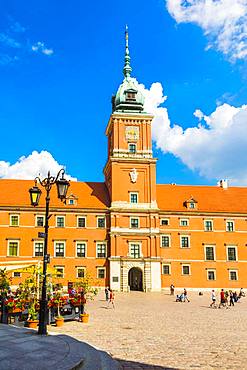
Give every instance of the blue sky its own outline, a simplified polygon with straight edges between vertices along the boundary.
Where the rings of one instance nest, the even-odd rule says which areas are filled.
[[[202,8],[193,8],[189,1],[186,7],[178,0],[160,0],[116,2],[112,0],[86,2],[79,0],[67,1],[61,0],[46,1],[17,0],[7,1],[1,0],[0,5],[1,12],[0,27],[0,119],[2,134],[2,142],[0,148],[0,177],[20,177],[20,169],[24,162],[25,171],[31,177],[36,165],[40,172],[50,162],[39,156],[29,157],[34,152],[48,151],[60,165],[65,165],[68,173],[81,181],[103,181],[102,171],[106,161],[106,143],[105,130],[111,111],[111,97],[116,91],[123,78],[122,72],[124,57],[124,32],[126,22],[129,27],[129,35],[132,75],[149,90],[156,81],[163,89],[163,93],[167,98],[162,105],[169,118],[158,123],[154,136],[154,155],[158,157],[157,183],[214,184],[222,177],[228,177],[235,184],[246,184],[245,163],[240,163],[245,154],[245,142],[238,144],[245,133],[245,119],[247,98],[245,53],[237,51],[227,44],[227,52],[218,37],[223,34],[222,24],[232,18],[232,9],[223,21],[219,18],[219,29],[211,26],[213,9],[207,9],[204,0],[195,0]],[[208,17],[208,24],[203,24],[194,16],[205,10]],[[157,139],[161,130],[165,136],[162,142]],[[164,134],[162,124],[168,125]]]

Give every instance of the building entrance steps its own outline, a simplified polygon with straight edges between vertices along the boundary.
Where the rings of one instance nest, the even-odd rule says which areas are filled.
[[[48,370],[52,369],[61,370],[118,370],[120,365],[105,352],[97,349],[85,343],[66,335],[57,335],[39,336],[36,331],[29,329],[16,327],[11,325],[0,324],[0,370]]]

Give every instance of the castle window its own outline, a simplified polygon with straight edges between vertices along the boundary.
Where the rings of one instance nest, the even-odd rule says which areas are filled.
[[[86,268],[84,267],[76,267],[77,272],[76,276],[78,277],[76,278],[84,278],[86,274]]]
[[[106,243],[97,243],[96,246],[96,257],[99,258],[106,258]]]
[[[130,257],[135,258],[140,258],[141,256],[141,248],[140,244],[135,243],[131,243],[130,246]]]
[[[194,202],[190,202],[189,205],[190,210],[191,209],[195,209],[195,203]]]
[[[234,221],[226,221],[226,231],[229,232],[233,232],[234,230]]]
[[[44,242],[35,242],[34,245],[34,256],[37,257],[43,256],[44,250]]]
[[[65,257],[65,242],[55,242],[55,257]]]
[[[105,268],[99,267],[97,267],[97,278],[102,279],[106,278],[105,277],[105,272],[106,274]]]
[[[80,228],[85,228],[86,224],[86,217],[84,217],[78,216],[77,219],[77,227]]]
[[[216,280],[216,270],[212,269],[211,270],[207,270],[207,279],[213,281],[211,280]]]
[[[232,247],[227,247],[227,260],[230,261],[236,261],[237,259],[237,254],[236,247],[234,246],[230,246]]]
[[[65,216],[56,216],[56,227],[63,227],[61,228],[65,227]]]
[[[137,218],[131,218],[130,221],[130,227],[133,228],[139,228],[139,219]]]
[[[180,247],[183,248],[189,248],[190,246],[189,240],[189,236],[181,236],[180,239]]]
[[[215,247],[213,246],[205,246],[205,259],[208,261],[214,261],[215,259]]]
[[[10,215],[10,226],[19,226],[19,215]]]
[[[168,235],[161,235],[161,247],[166,247],[164,248],[170,247],[170,236]]]
[[[237,281],[238,279],[238,271],[234,270],[229,270],[229,280],[233,281]]]
[[[184,227],[189,225],[189,220],[187,219],[180,219],[180,226],[183,226]]]
[[[64,278],[64,266],[54,266],[55,270],[56,270],[56,274],[57,278]]]
[[[105,228],[105,217],[97,217],[97,227],[100,228]]]
[[[21,277],[21,272],[17,271],[14,271],[12,276],[15,278],[17,277]]]
[[[162,273],[165,275],[170,275],[171,271],[170,273],[170,265],[169,264],[165,264],[163,265],[162,266]]]
[[[19,254],[19,241],[9,241],[8,244],[8,256],[11,257],[17,257]]]
[[[128,145],[129,151],[129,153],[134,154],[136,153],[136,144],[131,143],[131,144]]]
[[[164,226],[168,226],[169,224],[169,219],[161,219],[161,225]]]
[[[86,243],[84,242],[77,242],[76,245],[76,257],[80,257],[82,258],[86,257]]]
[[[190,275],[190,265],[182,265],[182,275]]]
[[[127,92],[126,95],[126,101],[136,101],[136,92]]]
[[[130,193],[130,203],[138,203],[138,193]]]
[[[36,216],[36,226],[39,227],[43,227],[44,225],[44,216]]]
[[[213,221],[211,220],[205,220],[204,223],[204,230],[207,231],[212,231],[213,229]]]

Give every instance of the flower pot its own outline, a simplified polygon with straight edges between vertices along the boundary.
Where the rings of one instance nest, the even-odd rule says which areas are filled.
[[[9,308],[8,311],[8,313],[18,313],[22,312],[22,309],[20,308]]]
[[[88,323],[89,319],[89,314],[83,313],[85,314],[80,314],[80,321],[84,323]]]
[[[31,328],[36,329],[38,325],[39,321],[37,320],[27,320],[28,327]]]
[[[64,318],[62,317],[57,317],[56,319],[55,317],[55,322],[57,327],[59,327],[63,326],[64,322]]]

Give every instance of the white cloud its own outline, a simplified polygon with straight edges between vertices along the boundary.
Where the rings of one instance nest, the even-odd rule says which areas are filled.
[[[247,0],[166,0],[167,8],[172,17],[179,23],[186,22],[194,23],[201,27],[210,40],[207,48],[215,47],[229,57],[231,61],[247,58]]]
[[[5,179],[34,179],[37,175],[42,178],[46,178],[49,170],[54,177],[58,172],[64,166],[59,164],[53,157],[49,152],[45,151],[38,152],[34,151],[28,157],[22,156],[17,162],[11,165],[10,163],[4,161],[0,161],[0,178]],[[76,179],[66,174],[66,178],[70,180],[76,181]]]
[[[31,49],[33,49],[31,50],[38,53],[39,52],[49,56],[53,54],[55,50],[47,48],[44,43],[39,41],[32,45]]]
[[[162,85],[159,83],[154,83],[149,90],[140,85],[145,97],[145,111],[154,114],[154,119],[152,125],[152,135],[157,147],[165,153],[170,153],[177,157],[188,167],[192,170],[198,171],[200,175],[209,179],[217,179],[228,178],[231,184],[243,185],[247,185],[247,163],[245,159],[247,155],[247,105],[236,107],[226,104],[217,107],[213,113],[207,116],[198,109],[193,113],[199,119],[198,126],[193,126],[185,129],[181,126],[177,124],[172,125],[170,121],[167,109],[159,106],[167,99],[163,96]]]

